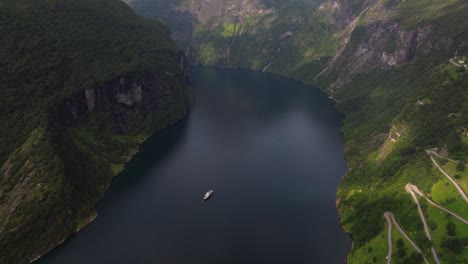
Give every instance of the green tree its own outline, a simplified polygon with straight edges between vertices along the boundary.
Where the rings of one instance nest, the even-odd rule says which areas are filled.
[[[396,243],[397,244],[397,248],[401,248],[404,247],[404,243],[402,239],[403,238],[399,238]]]
[[[450,221],[449,221],[446,226],[446,234],[449,236],[455,236],[456,234],[456,228],[454,223]]]
[[[397,252],[398,257],[403,258],[406,256],[406,252],[405,248],[399,248]]]
[[[441,246],[446,248],[451,251],[457,254],[460,253],[463,249],[463,244],[461,240],[456,238],[443,238],[442,243],[441,241]]]

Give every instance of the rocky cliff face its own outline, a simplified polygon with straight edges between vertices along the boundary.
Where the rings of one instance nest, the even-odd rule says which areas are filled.
[[[137,77],[124,76],[84,90],[66,99],[56,111],[56,120],[63,126],[74,126],[94,115],[105,114],[108,119],[107,124],[114,133],[125,135],[133,134],[145,127],[147,119],[151,113],[168,111],[172,106],[170,102],[177,99],[178,108],[181,108],[183,114],[188,113],[190,106],[190,101],[184,89],[179,88],[187,85],[177,79],[181,79],[188,83],[189,79],[186,73],[187,65],[185,56],[181,54],[179,59],[181,62],[180,71],[172,73],[166,71],[162,73],[157,73],[149,72]]]
[[[410,62],[419,53],[423,55],[432,51],[433,47],[431,43],[431,32],[432,26],[428,25],[412,30],[402,30],[399,25],[395,23],[378,21],[361,28],[355,29],[350,37],[350,41],[343,51],[337,54],[334,59],[330,61],[328,68],[329,72],[335,70],[338,74],[338,79],[330,87],[333,92],[342,89],[352,81],[352,78],[360,74],[367,73],[373,70],[388,70],[399,65]]]
[[[338,12],[343,17],[348,18],[348,25],[346,20],[340,20],[346,25],[344,30],[341,30],[340,36],[342,45],[336,51],[332,59],[328,61],[325,71],[322,76],[333,75],[329,91],[336,92],[352,82],[353,77],[367,73],[373,70],[386,71],[401,65],[411,63],[416,56],[435,56],[433,54],[444,54],[447,58],[456,50],[466,50],[466,46],[459,33],[447,31],[434,19],[427,17],[420,22],[408,21],[402,11],[404,1],[394,1],[372,0],[370,1],[362,1],[360,8],[353,12],[352,8],[347,1],[329,1],[321,5],[321,9],[334,13]],[[407,7],[416,9],[414,13],[425,13],[416,3],[416,7]],[[462,17],[462,11],[454,17]],[[451,3],[455,6],[461,3]]]

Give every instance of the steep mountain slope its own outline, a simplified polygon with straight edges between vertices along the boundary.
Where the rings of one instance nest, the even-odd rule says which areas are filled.
[[[355,247],[348,260],[354,263],[371,263],[386,256],[386,242],[382,238],[384,225],[381,216],[384,211],[394,212],[398,221],[410,233],[412,238],[422,249],[425,256],[432,262],[438,257],[442,263],[464,263],[468,258],[468,236],[466,225],[449,217],[440,217],[441,212],[427,205],[423,207],[426,220],[430,223],[432,236],[429,242],[424,227],[411,196],[405,190],[405,185],[412,182],[433,200],[467,219],[467,206],[455,189],[433,165],[426,149],[436,148],[444,155],[465,163],[468,156],[466,128],[468,124],[468,72],[462,67],[458,67],[449,62],[455,53],[468,55],[468,4],[464,1],[375,1],[361,16],[345,49],[335,57],[324,77],[333,80],[328,89],[338,99],[338,108],[346,115],[343,131],[346,142],[346,154],[351,171],[344,179],[338,191],[339,207],[345,227],[353,233]],[[410,253],[408,248],[399,251],[393,260],[405,263],[419,263],[416,252]],[[451,234],[445,229],[449,222],[457,226],[457,232]],[[453,171],[452,176],[462,175],[463,165],[458,172]],[[429,250],[432,243],[437,254]]]
[[[297,79],[312,81],[314,76],[319,73],[329,58],[335,54],[335,50],[340,46],[340,39],[339,34],[345,34],[344,30],[352,14],[332,6],[323,5],[324,12],[318,9],[323,0],[305,0],[241,0],[219,1],[197,0],[174,1],[164,0],[134,0],[129,3],[139,13],[151,18],[160,18],[170,25],[173,38],[179,42],[186,51],[190,61],[195,63],[228,67],[237,67],[271,71],[277,73],[286,74]]]
[[[425,257],[431,263],[439,259],[443,263],[465,263],[468,259],[468,226],[422,200],[422,211],[432,234],[429,239],[413,198],[404,187],[409,183],[414,184],[432,200],[468,220],[467,206],[454,185],[435,166],[430,158],[438,154],[449,159],[438,157],[437,160],[459,186],[465,186],[468,178],[464,164],[468,156],[468,138],[466,133],[468,125],[468,72],[461,63],[468,55],[468,3],[463,0],[347,0],[321,1],[291,0],[287,1],[249,0],[210,1],[204,0],[169,1],[159,0],[133,0],[129,4],[143,15],[160,18],[169,24],[173,37],[186,48],[194,62],[209,65],[267,70],[319,86],[336,98],[338,110],[345,114],[343,133],[346,143],[346,155],[350,169],[339,188],[337,202],[345,229],[353,234],[354,245],[349,257],[349,263],[372,263],[383,262],[387,256],[387,246],[384,212],[393,212],[400,225],[408,232],[409,236],[422,250],[420,254],[404,241],[401,234],[393,234],[398,245],[392,257],[393,263],[423,263]],[[426,152],[429,148],[437,151]]]
[[[58,0],[37,1],[27,0],[1,0],[0,5],[0,115],[0,263],[27,263],[54,247],[95,217],[94,205],[110,184],[111,178],[123,168],[123,164],[137,151],[140,143],[151,134],[182,118],[187,113],[190,102],[185,77],[185,56],[170,39],[167,28],[161,24],[139,17],[125,4],[117,0],[82,0],[78,1]]]

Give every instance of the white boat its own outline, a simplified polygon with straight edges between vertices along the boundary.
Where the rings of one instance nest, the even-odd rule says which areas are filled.
[[[204,196],[203,200],[205,201],[209,199],[212,195],[214,191],[213,190],[209,190]]]

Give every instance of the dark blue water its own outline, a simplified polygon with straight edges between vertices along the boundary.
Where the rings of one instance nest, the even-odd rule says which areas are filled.
[[[250,71],[194,67],[192,73],[195,102],[192,113],[187,119],[156,135],[145,143],[141,152],[114,181],[110,189],[98,206],[98,218],[92,223],[44,258],[41,263],[55,264],[68,263],[129,263],[192,264],[327,263],[343,263],[349,244],[349,237],[341,230],[338,213],[335,207],[335,193],[341,177],[346,171],[340,134],[341,117],[334,109],[333,102],[318,90],[278,76]],[[202,202],[203,194],[210,189],[215,189],[213,197],[206,203]]]

